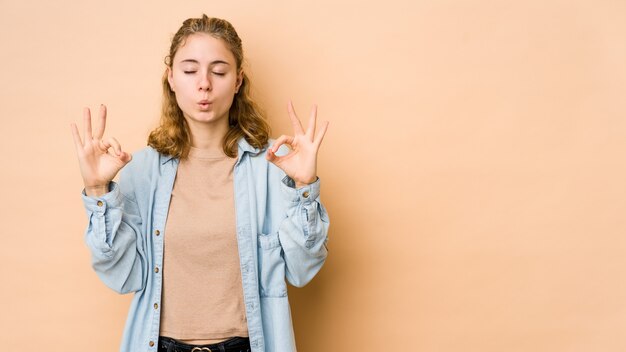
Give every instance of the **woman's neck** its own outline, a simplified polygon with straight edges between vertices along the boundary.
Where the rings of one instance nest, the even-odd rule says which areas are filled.
[[[224,137],[228,131],[228,124],[226,120],[225,123],[221,123],[221,122],[216,124],[206,123],[200,123],[196,122],[189,124],[191,137],[191,145],[196,148],[200,149],[221,150]]]

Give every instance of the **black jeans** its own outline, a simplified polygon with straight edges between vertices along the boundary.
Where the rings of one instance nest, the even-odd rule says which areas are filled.
[[[191,345],[180,342],[168,337],[159,336],[158,347],[158,352],[234,352],[250,352],[251,349],[248,337],[234,337],[220,343],[205,345]]]

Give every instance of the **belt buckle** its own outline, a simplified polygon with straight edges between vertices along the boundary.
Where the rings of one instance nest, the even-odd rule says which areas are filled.
[[[190,351],[192,352],[203,351],[212,352],[210,348],[206,347],[195,347]]]

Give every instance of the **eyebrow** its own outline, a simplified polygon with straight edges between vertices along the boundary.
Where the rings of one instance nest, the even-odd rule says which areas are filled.
[[[222,60],[215,60],[210,63],[210,65],[221,64],[231,65],[227,62]],[[199,61],[198,61],[194,59],[186,59],[179,62],[181,63],[185,63],[187,62],[199,64]]]

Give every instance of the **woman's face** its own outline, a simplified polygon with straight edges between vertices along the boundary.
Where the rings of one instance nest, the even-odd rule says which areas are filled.
[[[238,73],[234,56],[221,39],[217,39],[210,35],[202,33],[197,33],[187,37],[185,42],[177,51],[172,61],[172,68],[168,70],[168,79],[170,87],[175,93],[177,103],[188,122],[192,126],[198,123],[228,124],[228,115],[235,94],[241,85],[243,73]]]

